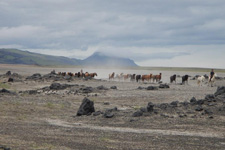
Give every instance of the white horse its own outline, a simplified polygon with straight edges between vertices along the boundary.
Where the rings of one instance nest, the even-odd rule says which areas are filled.
[[[205,80],[205,77],[203,76],[201,76],[197,78],[197,82],[198,86],[202,86],[202,84]]]
[[[212,85],[210,86],[213,87],[215,81],[215,77],[217,77],[217,75],[215,73],[212,78],[209,76],[208,85]],[[211,79],[210,80],[210,78],[211,78]]]

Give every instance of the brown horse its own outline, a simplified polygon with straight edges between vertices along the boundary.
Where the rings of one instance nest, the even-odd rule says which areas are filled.
[[[135,81],[136,74],[132,74],[130,80],[131,81]]]
[[[142,75],[142,81],[146,80],[147,81],[149,82],[150,80],[151,82],[152,74],[148,75]]]
[[[111,79],[115,79],[114,78],[115,73],[114,72],[111,74],[109,74],[109,80]]]
[[[62,72],[61,74],[62,76],[66,76],[66,72]]]
[[[90,73],[89,76],[93,78],[98,75],[96,74],[98,73],[93,72],[95,73]]]
[[[89,75],[89,73],[87,71],[84,75],[84,77],[88,77]]]
[[[70,72],[68,72],[67,75],[72,76],[74,76],[74,74]]]
[[[130,78],[131,76],[131,74],[125,74],[127,75],[123,75],[124,80],[126,80]]]
[[[162,73],[158,74],[160,75],[154,75],[152,76],[153,80],[154,83],[154,81],[159,82],[161,79]]]

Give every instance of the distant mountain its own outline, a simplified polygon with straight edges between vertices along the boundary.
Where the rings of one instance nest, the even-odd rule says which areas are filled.
[[[110,56],[100,52],[95,52],[94,54],[87,58],[82,61],[82,64],[86,66],[106,66],[123,67],[133,67],[137,66],[133,60],[126,58],[117,57],[113,56]]]
[[[133,62],[135,61],[125,58],[123,58],[105,55],[105,54],[98,52],[95,53],[89,57],[83,60],[81,60],[73,58],[69,58],[61,56],[54,56],[41,54],[29,52],[30,51],[23,51],[16,49],[0,49],[0,64],[17,64],[38,65],[44,66],[61,65],[70,65],[91,66],[100,66],[129,67],[138,66]]]
[[[3,64],[18,64],[37,65],[43,65],[41,66],[50,65],[80,65],[80,60],[76,59],[71,59],[66,57],[58,56],[45,55],[26,51],[22,51],[17,49],[0,49],[0,63]]]

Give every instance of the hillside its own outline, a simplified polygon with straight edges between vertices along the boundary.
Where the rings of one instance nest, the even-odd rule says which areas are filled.
[[[90,66],[112,66],[117,67],[115,66],[126,67],[133,67],[137,66],[134,62],[133,60],[126,58],[122,58],[113,56],[109,56],[105,54],[100,52],[97,52],[95,53],[89,57],[83,60],[82,63],[83,65]]]
[[[0,49],[0,64],[17,64],[36,65],[44,66],[61,65],[71,65],[90,66],[119,66],[123,67],[127,66],[131,67],[134,66],[138,66],[133,62],[135,61],[125,58],[113,57],[104,55],[103,53],[98,53],[100,52],[95,53],[89,57],[83,60],[81,60],[73,58],[69,58],[61,56],[56,56],[46,55],[35,53],[34,53],[27,51],[23,51],[16,49]]]
[[[37,65],[80,65],[80,60],[76,59],[71,59],[66,57],[56,56],[45,55],[36,53],[29,52],[27,51],[23,51],[15,49],[0,49],[0,63],[9,64],[18,64]]]

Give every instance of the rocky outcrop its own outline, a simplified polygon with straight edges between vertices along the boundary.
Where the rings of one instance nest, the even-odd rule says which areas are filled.
[[[80,106],[78,111],[77,112],[77,116],[87,115],[91,115],[94,111],[95,113],[94,102],[85,97],[83,100],[81,105]]]
[[[25,79],[28,80],[41,80],[42,78],[42,77],[40,73],[36,73],[31,76],[29,76]]]

